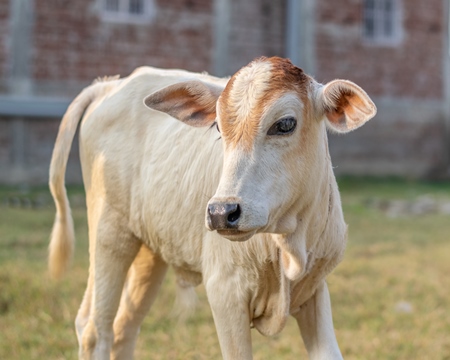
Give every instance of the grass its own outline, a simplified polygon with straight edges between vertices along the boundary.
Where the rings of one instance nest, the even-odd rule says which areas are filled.
[[[367,205],[371,199],[406,199],[412,201],[425,194],[433,198],[450,201],[450,183],[418,183],[394,179],[383,180],[345,178],[339,181],[350,235],[345,259],[328,278],[333,307],[334,323],[339,344],[346,359],[450,359],[450,215],[433,213],[421,216],[406,215],[392,218],[380,210]],[[76,252],[72,269],[60,283],[49,281],[46,271],[46,254],[54,213],[49,196],[45,188],[22,189],[2,187],[0,191],[0,349],[0,359],[76,359],[77,346],[73,323],[86,284],[88,264],[87,226],[81,188],[70,188],[77,238]],[[175,291],[173,273],[169,274],[153,308],[143,324],[136,352],[136,359],[220,359],[220,351],[211,315],[203,288],[199,287],[199,306],[195,315],[181,325],[171,314]],[[307,358],[295,321],[290,320],[282,333],[272,338],[261,337],[255,330],[253,334],[254,359],[280,359]]]

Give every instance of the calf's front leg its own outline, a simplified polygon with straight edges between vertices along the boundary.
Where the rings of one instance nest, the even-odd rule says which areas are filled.
[[[297,321],[310,359],[314,360],[343,359],[338,345],[334,331],[329,293],[326,282],[324,280],[314,294],[307,302],[303,304],[297,313],[293,314]]]
[[[208,298],[212,311],[222,353],[223,359],[228,360],[248,360],[252,359],[252,349],[250,323],[250,318],[248,304],[243,295],[239,293],[239,286],[231,279],[225,280],[222,276],[220,280],[214,277],[205,282],[205,286]]]

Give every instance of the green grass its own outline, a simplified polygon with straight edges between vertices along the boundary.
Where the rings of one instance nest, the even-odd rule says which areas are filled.
[[[450,359],[450,215],[430,214],[419,216],[408,215],[392,218],[381,211],[367,205],[373,199],[401,199],[414,200],[425,194],[433,198],[450,201],[450,183],[422,183],[403,181],[396,179],[382,180],[346,178],[339,181],[346,219],[349,224],[349,242],[345,258],[328,280],[332,300],[334,321],[339,344],[346,359]],[[75,259],[70,271],[61,282],[55,283],[49,280],[46,270],[47,245],[54,214],[53,206],[45,188],[23,189],[0,187],[0,359],[76,359],[77,346],[73,323],[86,285],[88,264],[88,247],[86,217],[80,188],[71,188],[69,192],[72,199],[77,238]],[[198,287],[199,305],[195,316],[180,324],[171,314],[175,290],[173,273],[169,274],[153,308],[143,324],[136,352],[136,359],[220,359],[220,351],[211,315],[203,288]],[[253,331],[254,359],[282,359],[307,358],[295,321],[290,320],[282,334],[272,338],[265,338]]]

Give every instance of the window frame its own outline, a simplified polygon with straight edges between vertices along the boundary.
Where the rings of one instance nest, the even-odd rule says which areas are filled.
[[[98,6],[99,6],[100,17],[103,21],[107,22],[129,24],[149,24],[155,15],[155,9],[154,0],[142,0],[143,9],[142,13],[131,13],[129,9],[132,0],[117,0],[118,4],[118,11],[107,10],[107,4],[108,0],[99,0]]]
[[[403,26],[402,22],[403,18],[402,9],[400,0],[363,0],[362,32],[362,36],[365,43],[369,45],[394,46],[398,45],[403,40]],[[368,21],[372,21],[372,34],[368,35]],[[373,5],[372,9],[368,9],[368,2],[371,1]],[[388,4],[390,4],[390,10],[386,9]],[[389,31],[386,31],[387,27],[391,27]]]

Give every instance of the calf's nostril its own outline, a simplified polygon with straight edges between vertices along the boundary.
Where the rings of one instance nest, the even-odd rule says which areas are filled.
[[[233,208],[232,212],[230,212],[227,218],[227,219],[229,223],[233,223],[237,221],[239,218],[241,213],[240,206],[237,204],[235,204],[236,209],[234,210]]]

